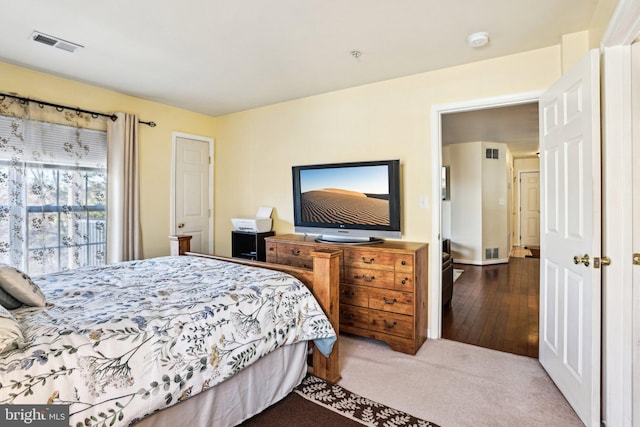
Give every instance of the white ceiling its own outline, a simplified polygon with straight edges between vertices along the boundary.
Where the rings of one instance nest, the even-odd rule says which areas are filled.
[[[235,0],[113,0],[106,2],[79,0],[0,0],[3,19],[0,28],[0,60],[142,98],[215,116],[359,85],[558,44],[562,35],[587,29],[598,0]],[[29,37],[34,30],[82,45],[84,49],[72,54],[34,42]],[[469,33],[488,30],[492,42],[483,48],[473,49],[467,46],[466,39]],[[356,60],[351,52],[358,49],[362,54]]]
[[[505,107],[493,108],[441,115],[442,145],[480,141],[506,143],[514,158],[535,157],[539,146],[538,102]]]

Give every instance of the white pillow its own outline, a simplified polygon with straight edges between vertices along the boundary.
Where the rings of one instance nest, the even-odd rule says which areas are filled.
[[[0,305],[9,310],[12,310],[21,307],[23,303],[14,298],[1,287],[0,288]]]
[[[19,325],[15,318],[4,307],[0,306],[0,353],[1,353],[18,348],[24,347],[24,338]]]
[[[41,290],[31,279],[28,275],[13,267],[8,265],[0,264],[0,287],[14,298],[21,302],[30,306],[36,306],[41,307],[45,306],[46,300]]]

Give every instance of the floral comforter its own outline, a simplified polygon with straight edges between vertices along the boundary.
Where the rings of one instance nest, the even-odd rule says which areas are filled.
[[[89,267],[32,278],[49,300],[46,308],[20,308],[12,312],[24,328],[27,347],[0,355],[0,404],[70,404],[70,425],[128,425],[149,414],[169,406],[216,385],[280,346],[304,340],[321,340],[329,350],[335,338],[334,330],[310,291],[298,280],[284,273],[199,257],[179,256],[128,262],[101,267]]]

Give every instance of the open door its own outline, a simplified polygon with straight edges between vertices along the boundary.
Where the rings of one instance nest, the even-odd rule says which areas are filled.
[[[542,210],[541,226],[540,299],[541,304],[539,354],[540,362],[586,426],[600,426],[601,277],[598,258],[601,246],[601,198],[599,53],[594,49],[548,90],[540,99],[541,200]]]

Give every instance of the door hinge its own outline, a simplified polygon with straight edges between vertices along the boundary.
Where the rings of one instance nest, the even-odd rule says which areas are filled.
[[[212,158],[211,160],[211,156],[209,156],[208,159],[208,164],[211,164]]]
[[[633,265],[640,265],[640,253],[634,253],[633,256]]]

